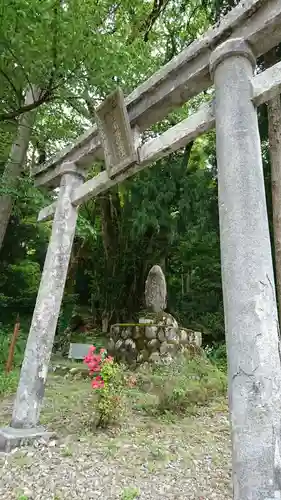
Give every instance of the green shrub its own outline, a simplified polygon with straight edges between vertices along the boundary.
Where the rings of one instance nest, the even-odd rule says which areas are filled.
[[[96,425],[99,427],[105,428],[120,421],[125,411],[125,402],[123,393],[124,383],[124,378],[121,366],[114,362],[110,363],[105,363],[101,370],[101,375],[104,381],[104,387],[98,391],[98,397],[95,408],[96,414]]]
[[[12,394],[16,391],[18,383],[19,373],[19,372],[15,370],[7,374],[3,371],[0,371],[0,396],[6,396]]]
[[[205,350],[207,356],[209,360],[213,363],[221,370],[225,372],[227,372],[227,356],[226,347],[225,343],[221,343],[217,344],[214,344],[210,347],[206,347]]]
[[[181,356],[168,366],[160,366],[151,370],[145,375],[138,377],[138,382],[144,390],[157,395],[156,403],[146,406],[146,412],[157,414],[164,414],[168,412],[172,413],[181,414],[192,411],[198,406],[206,405],[212,400],[217,397],[225,395],[226,391],[226,375],[214,365],[204,356],[199,356],[192,358]]]
[[[96,346],[91,346],[87,355],[84,360],[88,367],[90,376],[94,376],[91,383],[93,389],[96,391],[95,406],[95,426],[104,428],[120,420],[125,410],[125,403],[123,391],[125,382],[124,374],[121,365],[117,364],[111,356],[107,356],[107,351],[103,348],[99,350],[99,354],[96,353]]]
[[[1,297],[0,306],[7,307],[12,310],[23,311],[28,312],[32,310],[37,294],[41,275],[41,271],[39,263],[31,260],[25,259],[26,260],[21,260],[15,263],[11,263],[1,268],[2,274],[1,272],[0,289]]]
[[[0,370],[4,368],[6,364],[8,357],[9,350],[12,338],[14,326],[10,325],[11,326],[0,327]],[[16,342],[13,361],[13,367],[20,367],[22,362],[26,343],[26,334],[20,329],[19,336]]]

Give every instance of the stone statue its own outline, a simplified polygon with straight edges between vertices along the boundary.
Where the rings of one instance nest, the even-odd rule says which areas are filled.
[[[167,290],[165,277],[160,265],[154,265],[149,272],[147,278],[145,285],[145,302],[147,310],[139,318],[139,322],[134,324],[116,324],[111,326],[110,333],[110,338],[107,347],[108,351],[116,360],[127,363],[132,366],[136,366],[147,362],[156,364],[160,363],[169,364],[178,353],[182,353],[186,351],[194,353],[201,352],[200,347],[202,343],[202,336],[200,332],[196,332],[179,326],[177,320],[170,314],[165,311],[167,300]]]
[[[165,276],[160,266],[155,264],[150,270],[145,284],[145,303],[147,308],[153,312],[157,313],[165,310],[167,302],[167,290]]]

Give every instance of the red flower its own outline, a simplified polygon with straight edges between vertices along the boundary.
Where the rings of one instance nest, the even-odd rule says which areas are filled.
[[[84,358],[83,360],[85,364],[87,364],[91,362],[94,355],[95,354],[93,354],[96,349],[96,347],[94,346],[90,346],[88,353]]]
[[[93,378],[92,384],[92,388],[95,389],[99,389],[104,387],[104,382],[102,378],[100,377],[102,376],[97,376],[97,378],[96,376],[94,380]]]
[[[100,370],[100,369],[99,365],[92,364],[90,365],[89,366],[89,370],[91,374],[97,372],[101,371]]]

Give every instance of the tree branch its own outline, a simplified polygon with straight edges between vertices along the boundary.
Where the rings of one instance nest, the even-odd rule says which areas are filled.
[[[157,20],[164,11],[166,8],[170,0],[154,0],[154,3],[153,8],[150,14],[146,20],[143,24],[144,34],[144,41],[147,42],[148,40],[149,34]]]
[[[10,77],[6,74],[4,70],[0,68],[0,72],[5,79],[6,79],[13,90],[19,102],[19,104],[22,100],[22,96],[19,90],[18,91]]]
[[[79,102],[79,98],[74,96],[71,96],[67,98],[67,102],[70,104],[73,109],[82,115],[82,116],[90,121],[92,120],[92,118],[90,114],[86,108],[85,109],[84,105]]]
[[[0,113],[0,122],[7,121],[15,118],[19,116],[24,113],[31,111],[34,109],[38,108],[41,104],[46,103],[51,101],[53,97],[44,93],[39,97],[39,99],[38,100],[30,104],[21,106],[16,110],[14,110],[10,112],[4,113]]]

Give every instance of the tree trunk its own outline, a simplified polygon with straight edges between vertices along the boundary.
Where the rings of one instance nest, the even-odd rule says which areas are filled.
[[[275,251],[276,281],[277,298],[279,309],[279,323],[281,323],[281,241],[281,103],[280,96],[277,97],[268,102],[268,125],[269,147],[271,166],[271,177],[272,195],[273,217],[274,243]]]
[[[119,233],[121,210],[118,186],[108,191],[103,193],[95,199],[100,212],[102,227],[102,235],[104,250],[106,259],[105,280],[114,280],[116,267],[116,263],[118,259],[119,251]],[[104,309],[101,320],[102,322],[102,332],[107,333],[114,311],[114,306],[108,303],[108,298],[106,297],[104,304],[103,303]],[[84,97],[88,112],[91,117],[91,121],[95,123],[94,113],[95,111],[94,104],[87,91],[84,91]]]
[[[13,189],[16,185],[24,164],[33,126],[35,120],[36,112],[35,110],[21,116],[19,122],[17,136],[12,146],[9,157],[2,176],[2,185],[9,189]],[[11,214],[13,206],[13,196],[10,194],[3,194],[0,198],[0,251],[2,246],[4,238]],[[27,91],[25,101],[25,105],[28,105],[38,99],[39,95],[39,89],[32,88]]]
[[[272,197],[273,219],[273,229],[274,236],[275,258],[276,288],[279,315],[279,323],[281,323],[281,101],[279,95],[267,103],[268,121],[268,130],[269,148],[271,168],[271,181]],[[279,58],[278,58],[276,50],[274,49],[265,56],[266,66],[269,67],[278,62]]]

